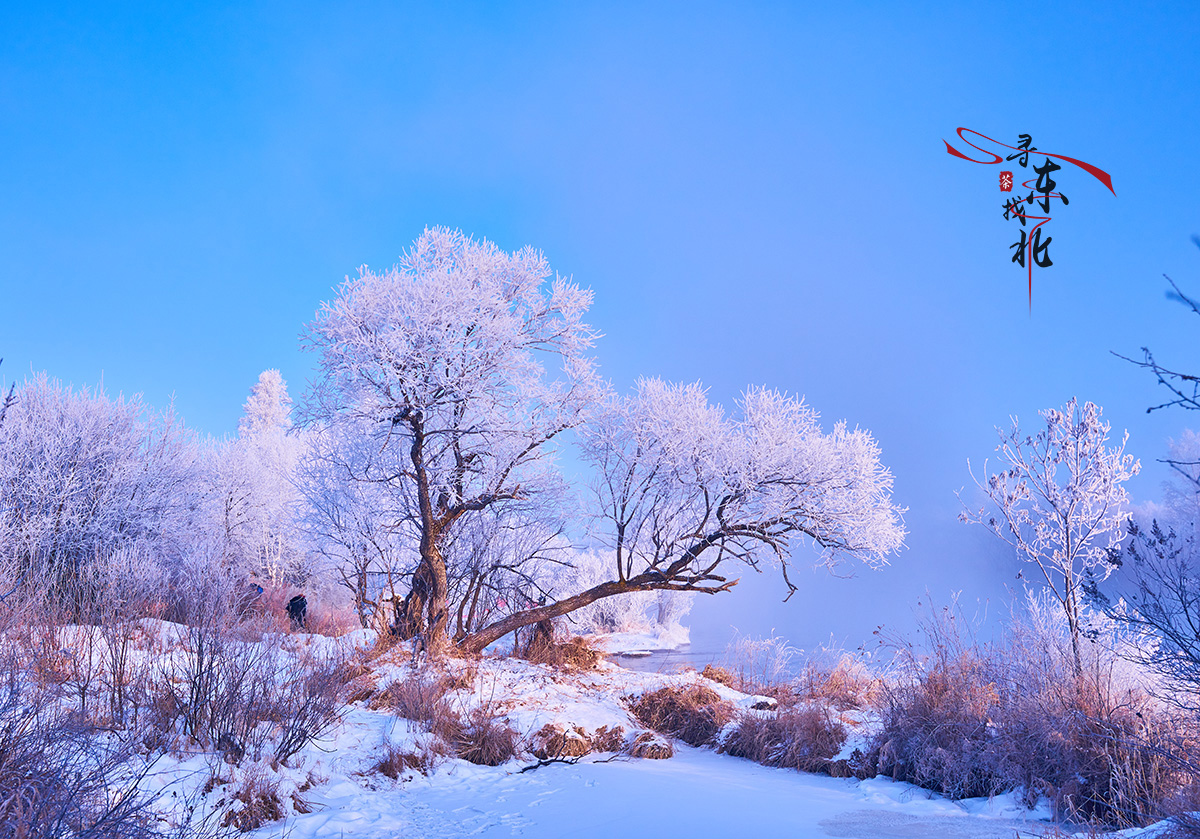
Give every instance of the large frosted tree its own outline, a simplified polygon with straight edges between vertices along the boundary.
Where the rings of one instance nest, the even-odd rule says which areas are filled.
[[[393,516],[388,529],[417,543],[419,558],[399,623],[403,633],[419,633],[435,653],[454,640],[461,651],[478,651],[512,631],[551,619],[607,597],[648,590],[717,593],[734,585],[723,567],[732,560],[754,566],[767,557],[780,563],[786,580],[787,560],[796,541],[809,541],[831,559],[842,554],[880,562],[903,544],[902,512],[891,500],[892,479],[869,432],[838,423],[827,434],[804,402],[767,389],[747,391],[732,418],[708,403],[703,388],[643,381],[636,394],[622,400],[601,388],[587,354],[597,334],[582,321],[592,294],[552,274],[541,255],[529,249],[510,254],[452,231],[426,230],[394,270],[349,279],[308,329],[308,344],[321,355],[320,372],[307,404],[306,420],[342,444],[323,451],[324,473],[371,487],[379,505]],[[498,522],[535,522],[539,533],[554,533],[554,518],[568,514],[552,459],[554,441],[570,428],[579,428],[585,458],[596,470],[595,512],[608,523],[615,560],[610,578],[561,599],[495,596],[501,577],[518,586],[526,572],[512,563],[538,560],[542,548],[512,547],[510,559],[491,557],[497,545],[477,540]],[[458,568],[461,595],[451,631],[451,574]]]
[[[551,463],[554,442],[563,431],[581,424],[599,385],[588,354],[597,333],[582,320],[593,295],[553,273],[541,253],[529,248],[513,253],[445,228],[426,229],[394,269],[378,273],[365,269],[344,283],[333,301],[324,305],[306,332],[307,346],[320,354],[319,371],[305,409],[308,422],[371,442],[371,456],[347,457],[341,465],[347,478],[385,488],[410,522],[396,521],[395,527],[414,529],[420,557],[403,617],[408,631],[420,634],[433,653],[448,646],[449,594],[445,548],[461,520],[508,505],[527,505],[554,495],[561,483]]]

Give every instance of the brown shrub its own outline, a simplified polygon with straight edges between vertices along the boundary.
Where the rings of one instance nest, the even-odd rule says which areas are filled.
[[[642,732],[636,736],[627,749],[627,753],[632,757],[650,759],[668,759],[673,757],[674,751],[670,742],[651,732]]]
[[[429,755],[419,755],[405,751],[394,744],[389,744],[385,749],[383,756],[373,765],[372,770],[398,781],[405,770],[416,770],[427,774],[429,767]]]
[[[281,686],[274,708],[274,721],[279,724],[280,736],[273,755],[277,761],[286,761],[310,742],[320,737],[341,719],[346,711],[341,695],[356,673],[356,666],[344,660],[335,659],[330,661],[312,662],[298,675]]]
[[[373,710],[388,709],[402,717],[426,725],[430,725],[449,710],[446,696],[450,689],[449,681],[442,679],[430,679],[416,674],[402,681],[394,682],[370,700],[370,706]]]
[[[31,679],[10,661],[0,662],[0,780],[0,835],[31,839],[148,839],[154,834],[147,813],[147,800],[128,773],[132,741],[105,737],[78,714],[66,713],[55,697],[33,688]]]
[[[247,775],[242,785],[234,794],[234,800],[241,803],[240,807],[231,807],[226,813],[221,823],[224,828],[232,827],[243,833],[253,831],[265,824],[284,818],[283,806],[278,793],[278,782],[268,779],[263,772],[254,772]]]
[[[1177,756],[1195,752],[1179,721],[1139,691],[1120,688],[1099,657],[1077,675],[1072,672],[1069,649],[1056,669],[1052,648],[1044,643],[1034,650],[1027,646],[973,647],[950,654],[943,650],[910,677],[883,690],[883,726],[872,742],[866,763],[880,772],[957,798],[981,796],[1020,788],[1028,804],[1045,796],[1058,816],[1074,821],[1125,827],[1148,824],[1167,812],[1167,804],[1188,780]]]
[[[799,706],[770,715],[744,714],[722,745],[722,751],[736,757],[743,757],[768,766],[814,772],[822,771],[831,772],[831,759],[841,748],[847,734],[845,727],[833,718],[827,708],[816,706]]]
[[[472,686],[476,671],[472,669],[435,680],[416,675],[404,681],[394,683],[371,699],[371,708],[390,708],[401,716],[419,723],[439,739],[449,754],[479,765],[498,766],[517,755],[518,736],[495,712],[490,702],[477,706],[464,714],[452,707],[447,695],[454,690]]]
[[[533,663],[561,669],[592,670],[603,660],[604,654],[592,647],[589,642],[581,637],[575,636],[561,643],[545,639],[543,635],[535,633],[523,651],[522,656]]]
[[[149,751],[164,750],[173,747],[176,740],[176,723],[183,714],[183,703],[176,689],[169,681],[164,680],[151,687],[148,703],[141,711],[137,721],[139,734],[143,747]]]
[[[265,631],[282,633],[291,631],[291,623],[286,610],[287,601],[298,592],[287,586],[276,586],[264,581],[262,593],[257,595],[245,588],[240,592],[224,592],[226,596],[233,595],[234,600],[233,605],[236,619],[246,620],[260,627]],[[171,614],[168,610],[168,619],[184,623],[188,622],[186,613],[182,615]]]
[[[999,695],[982,656],[969,650],[953,657],[944,656],[928,671],[915,680],[889,686],[883,693],[883,726],[873,740],[868,755],[868,761],[880,773],[930,789],[952,798],[991,796],[1010,787],[999,769],[992,742],[991,717],[998,712]]]
[[[706,665],[701,673],[702,676],[713,681],[728,687],[734,688],[734,677],[728,670],[722,667],[715,666],[710,663]]]
[[[712,744],[724,726],[734,718],[734,709],[731,704],[723,700],[712,689],[697,684],[680,687],[665,687],[630,701],[630,709],[639,722],[655,731],[677,737],[690,745],[697,746]]]
[[[863,664],[844,654],[834,666],[830,667],[811,660],[806,663],[797,681],[797,692],[800,697],[809,701],[822,701],[831,705],[840,711],[869,708],[878,698],[881,686],[879,680],[872,676]]]
[[[578,727],[565,728],[548,723],[532,737],[531,750],[534,756],[542,760],[583,756],[593,751],[592,743],[583,730]]]
[[[1053,696],[1024,696],[1006,700],[993,742],[998,764],[1012,785],[1024,787],[1027,802],[1045,795],[1058,813],[1074,821],[1087,821],[1124,827],[1144,825],[1163,816],[1168,801],[1178,794],[1186,781],[1176,756],[1195,753],[1195,745],[1180,733],[1185,727],[1139,693],[1127,693],[1119,703],[1106,702],[1081,686],[1076,692]]]
[[[604,726],[600,726],[593,733],[590,739],[594,751],[601,752],[619,752],[624,748],[625,740],[625,729],[621,726],[615,726],[611,728]]]
[[[364,656],[367,661],[374,661],[386,657],[402,644],[407,644],[406,640],[384,628],[383,630],[379,631],[373,644],[365,650]]]
[[[358,620],[350,610],[337,608],[333,605],[318,601],[315,611],[310,605],[306,622],[307,632],[333,638],[338,638],[360,627]]]

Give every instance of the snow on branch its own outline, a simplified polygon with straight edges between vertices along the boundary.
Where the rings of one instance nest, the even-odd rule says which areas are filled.
[[[829,434],[821,431],[816,413],[802,401],[768,389],[752,388],[740,399],[738,417],[726,417],[719,406],[710,405],[700,384],[675,385],[644,378],[632,397],[611,399],[606,409],[584,432],[585,455],[600,473],[594,487],[601,514],[610,528],[617,559],[618,580],[636,586],[706,592],[723,590],[734,584],[717,572],[725,559],[738,559],[756,568],[763,554],[779,560],[785,576],[793,541],[806,538],[822,549],[826,563],[845,553],[879,564],[903,544],[902,510],[891,501],[892,475],[879,461],[879,448],[868,432],[837,423]]]

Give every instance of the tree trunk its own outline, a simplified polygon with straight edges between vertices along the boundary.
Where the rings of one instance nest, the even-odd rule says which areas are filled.
[[[407,640],[419,634],[424,634],[425,626],[425,612],[430,587],[428,582],[426,564],[422,562],[413,574],[410,591],[401,602],[395,604],[395,630],[400,639]]]
[[[1067,617],[1072,647],[1074,675],[1077,683],[1082,676],[1082,664],[1080,644],[1079,608],[1076,596],[1076,592],[1073,580],[1069,576],[1065,582],[1065,589],[1064,608]]]
[[[464,638],[457,647],[460,651],[470,654],[479,654],[492,643],[510,633],[527,626],[563,615],[606,597],[629,592],[649,590],[646,586],[633,586],[628,583],[610,581],[598,585],[581,593],[557,602],[514,613]]]
[[[489,645],[515,630],[569,613],[604,598],[626,593],[660,590],[692,591],[709,594],[727,590],[738,582],[733,580],[714,587],[692,587],[674,582],[660,573],[645,573],[626,581],[610,581],[599,584],[585,591],[554,603],[536,607],[512,614],[462,639],[458,644],[459,651],[469,654],[479,654]]]
[[[1071,640],[1073,659],[1073,669],[1074,675],[1077,681],[1082,677],[1082,665],[1079,635],[1080,634],[1077,617],[1068,613],[1068,622]]]
[[[422,563],[426,568],[429,585],[428,618],[424,635],[424,640],[427,653],[432,656],[442,655],[449,646],[448,626],[449,622],[448,578],[445,563],[436,546],[432,546],[429,558],[423,558]]]
[[[405,410],[401,418],[409,422],[413,436],[409,456],[414,468],[421,530],[420,547],[420,562],[414,575],[412,591],[406,601],[406,618],[415,634],[419,631],[426,653],[433,656],[441,655],[448,646],[448,580],[444,560],[440,552],[438,542],[446,522],[440,520],[435,512],[429,479],[426,471],[423,452],[425,434],[421,412]],[[427,621],[421,615],[421,605],[426,605]]]

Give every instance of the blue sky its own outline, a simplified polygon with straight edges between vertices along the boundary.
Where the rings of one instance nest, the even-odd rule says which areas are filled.
[[[1195,318],[1165,299],[1163,272],[1200,293],[1200,168],[1197,164],[1200,10],[1194,5],[748,4],[243,4],[8,6],[0,17],[0,375],[21,377],[31,370],[175,405],[189,424],[213,435],[233,433],[246,393],[264,367],[279,367],[299,397],[313,360],[298,350],[299,329],[357,266],[388,267],[426,225],[448,224],[512,249],[531,243],[597,296],[590,320],[606,334],[597,351],[606,374],[622,389],[641,374],[706,382],[713,399],[729,404],[747,383],[799,392],[831,422],[842,417],[873,430],[896,477],[896,498],[909,508],[910,547],[887,570],[842,581],[814,573],[786,607],[776,578],[749,579],[733,597],[696,606],[698,623],[761,633],[775,627],[804,645],[834,634],[855,643],[879,624],[900,625],[923,590],[998,600],[1016,565],[987,535],[954,521],[968,458],[982,462],[996,442],[994,427],[1076,397],[1097,402],[1148,468],[1130,487],[1138,501],[1156,497],[1165,472],[1153,462],[1193,417],[1177,412],[1144,413],[1159,396],[1150,377],[1112,356],[1150,344],[1163,360],[1198,371]],[[1077,169],[1056,173],[1071,202],[1051,222],[1053,268],[1035,269],[1032,313],[1023,270],[1008,261],[1016,223],[1003,221],[995,167],[970,165],[943,151],[959,125],[1014,144],[1017,133],[1031,133],[1038,148],[1087,160],[1112,174],[1116,197]]]

